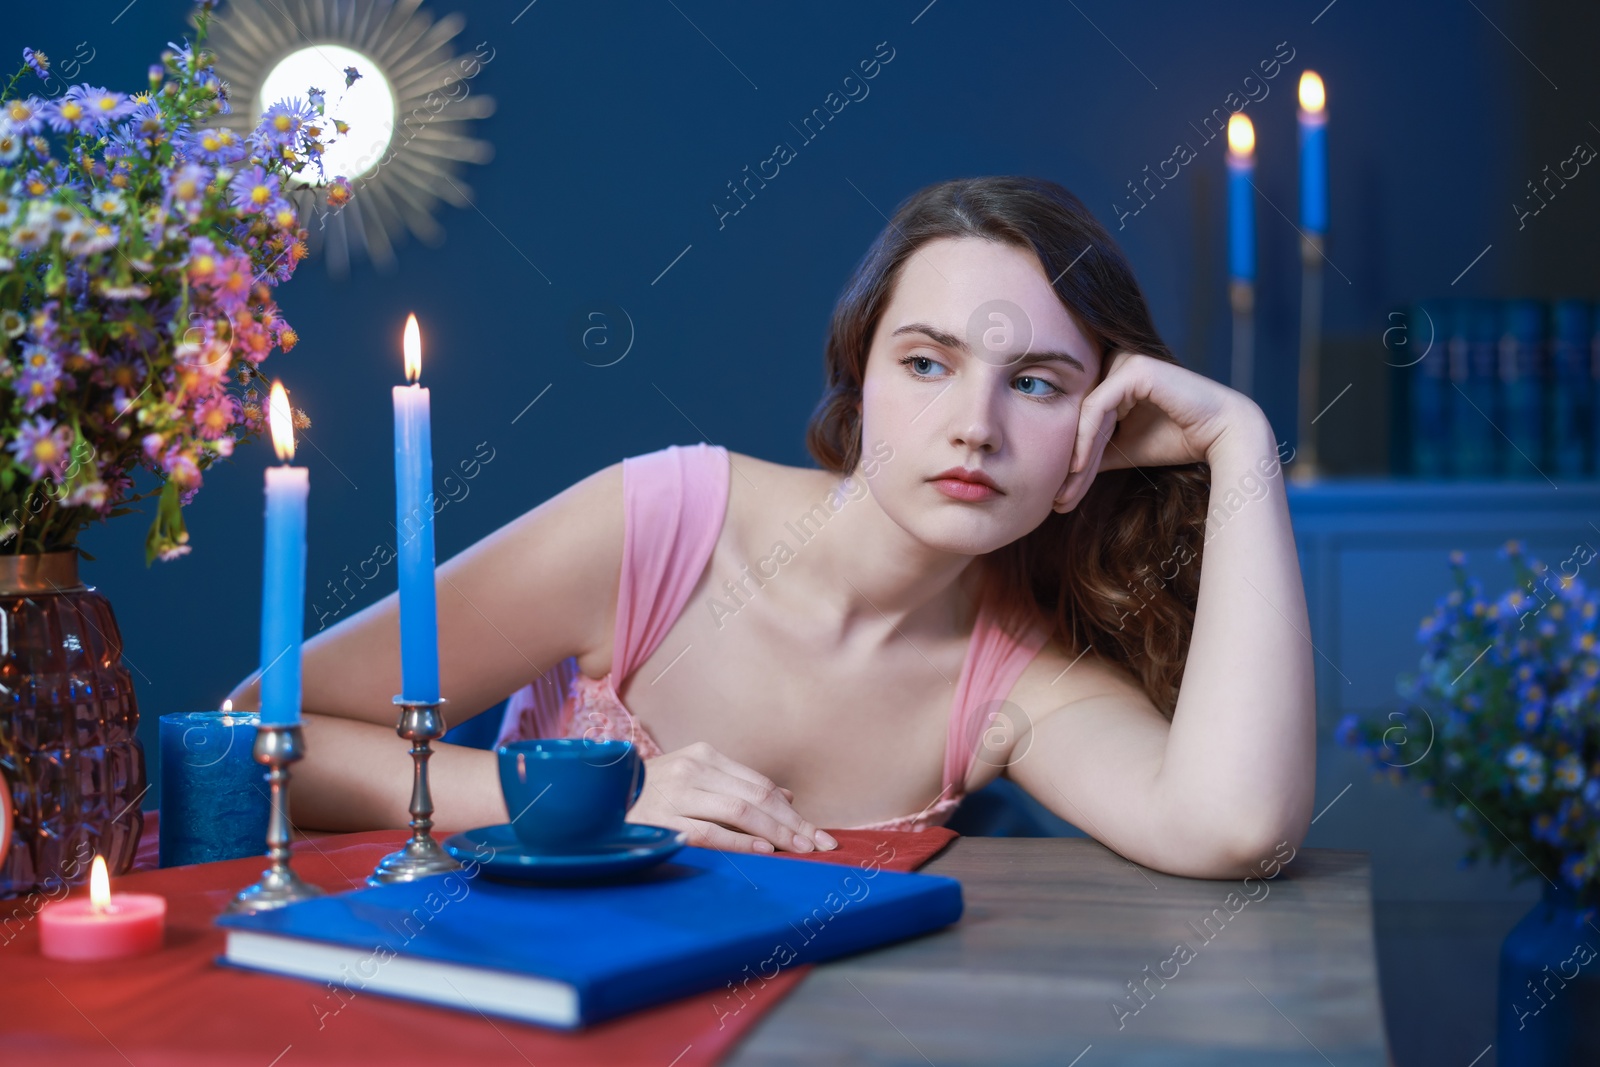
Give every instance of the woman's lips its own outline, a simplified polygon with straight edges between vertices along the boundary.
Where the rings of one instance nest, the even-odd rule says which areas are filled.
[[[966,502],[981,502],[1001,495],[998,491],[986,485],[953,478],[940,478],[932,481],[933,485],[942,493],[952,498]]]

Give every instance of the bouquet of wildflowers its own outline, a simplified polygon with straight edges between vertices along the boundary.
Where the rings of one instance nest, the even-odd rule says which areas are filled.
[[[285,193],[291,178],[327,192],[329,207],[340,208],[351,197],[347,181],[323,174],[321,151],[348,126],[326,115],[321,90],[274,104],[247,138],[214,123],[213,115],[230,113],[227,90],[202,47],[214,0],[202,0],[194,16],[195,42],[172,45],[149,70],[148,89],[131,95],[81,83],[47,99],[29,93],[32,81],[49,77],[49,58],[31,48],[0,96],[0,554],[72,549],[83,526],[133,510],[125,505],[152,495],[159,497],[146,544],[146,560],[174,558],[189,551],[181,510],[201,487],[205,469],[266,428],[260,363],[274,349],[290,350],[298,339],[272,299],[272,288],[288,279],[307,252],[304,231]],[[156,487],[134,496],[132,474],[141,467],[155,477]],[[310,425],[303,411],[295,409],[294,425]]]
[[[1395,711],[1388,729],[1346,715],[1337,728],[1338,741],[1358,748],[1377,771],[1396,782],[1414,778],[1436,806],[1449,809],[1472,842],[1463,863],[1511,858],[1514,882],[1543,876],[1592,900],[1600,893],[1600,773],[1600,596],[1577,577],[1579,568],[1594,558],[1596,551],[1583,544],[1553,572],[1545,563],[1526,559],[1521,543],[1512,539],[1499,552],[1514,568],[1518,585],[1493,602],[1485,600],[1479,580],[1466,576],[1464,553],[1452,552],[1449,558],[1456,585],[1422,621],[1417,637],[1425,647],[1418,673],[1400,676],[1398,690],[1423,716],[1417,719]]]

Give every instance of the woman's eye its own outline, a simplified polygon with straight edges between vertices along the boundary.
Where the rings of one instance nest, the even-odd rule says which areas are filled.
[[[943,368],[942,364],[926,356],[912,355],[899,359],[901,365],[909,367],[914,376],[925,377],[932,373],[932,368]]]
[[[1053,392],[1058,391],[1054,385],[1042,379],[1030,375],[1017,378],[1016,383],[1026,395],[1041,397],[1049,396]],[[1039,386],[1043,388],[1035,391],[1028,386]]]

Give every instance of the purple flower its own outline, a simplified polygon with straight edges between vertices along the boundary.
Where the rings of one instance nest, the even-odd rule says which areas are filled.
[[[268,173],[258,166],[253,166],[237,174],[230,185],[233,206],[246,213],[258,213],[279,196],[279,178]]]
[[[70,457],[71,443],[71,430],[67,427],[55,425],[41,416],[20,425],[17,437],[9,447],[18,463],[29,471],[29,476],[36,480],[48,477],[60,477]]]
[[[83,85],[76,88],[81,90],[80,96],[89,112],[93,115],[100,129],[104,129],[126,116],[138,107],[138,103],[129,99],[126,95],[105,88]]]
[[[355,66],[349,66],[344,69],[346,87],[349,88],[358,79],[363,77]]]
[[[45,102],[35,95],[6,101],[4,105],[3,116],[18,133],[31,134],[39,132],[44,127],[44,114]]]
[[[1353,713],[1346,713],[1337,724],[1334,732],[1335,742],[1343,746],[1352,747],[1358,745],[1360,741],[1359,728],[1359,717]]]
[[[186,40],[183,45],[169,41],[168,48],[172,50],[171,59],[179,72],[187,72],[193,60],[193,50]]]
[[[25,349],[24,364],[15,386],[17,393],[23,398],[23,411],[30,414],[54,400],[62,372],[60,364],[52,352],[37,345],[27,345]]]
[[[281,197],[270,202],[263,210],[263,215],[281,230],[285,231],[292,236],[299,226],[299,219],[291,203]]]
[[[1557,787],[1570,790],[1576,790],[1582,784],[1585,774],[1580,757],[1575,753],[1570,753],[1555,762],[1553,774]]]
[[[280,148],[293,145],[305,123],[315,120],[315,114],[311,107],[297,96],[272,104],[263,115],[256,131],[257,135],[263,142]]]
[[[204,162],[226,164],[243,159],[247,153],[247,149],[232,130],[225,128],[210,128],[193,133],[188,139],[188,148],[190,153]]]
[[[44,53],[25,47],[23,51],[23,59],[26,65],[42,80],[48,81],[49,76],[48,72],[49,64],[48,58]]]
[[[166,120],[156,103],[139,103],[129,114],[127,122],[114,133],[112,143],[119,149],[115,154],[108,148],[106,155],[108,159],[123,155],[136,154],[150,158],[155,148],[169,140],[172,136],[166,128]],[[181,123],[178,128],[179,133],[184,132],[185,128]]]
[[[208,169],[196,163],[184,163],[169,175],[162,207],[169,207],[174,202],[197,209],[202,202],[212,176]]]
[[[45,119],[57,133],[75,132],[86,134],[96,131],[98,121],[84,100],[76,95],[81,86],[73,86],[58,100],[49,102],[43,110]]]

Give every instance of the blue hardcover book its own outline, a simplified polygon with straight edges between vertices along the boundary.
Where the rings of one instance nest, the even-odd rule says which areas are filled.
[[[223,963],[347,986],[347,990],[391,995],[572,1030],[638,1009],[726,985],[775,977],[783,968],[831,959],[942,928],[958,920],[963,910],[960,882],[945,876],[886,871],[873,859],[854,865],[745,854],[734,856],[690,846],[630,881],[580,886],[531,886],[492,881],[471,867],[458,872],[303,901],[261,913],[221,916],[215,921],[228,931]]]
[[[1508,300],[1501,304],[1499,350],[1500,407],[1504,421],[1500,424],[1504,432],[1499,455],[1498,474],[1515,479],[1542,479],[1550,464],[1544,450],[1546,416],[1544,411],[1547,369],[1544,329],[1545,306],[1536,300]]]
[[[1405,344],[1391,347],[1391,363],[1398,365],[1395,373],[1404,376],[1404,386],[1396,391],[1403,398],[1410,425],[1403,437],[1407,453],[1401,469],[1420,478],[1442,479],[1453,473],[1450,460],[1451,364],[1450,338],[1454,319],[1450,305],[1439,302],[1426,302],[1413,306],[1408,317]]]
[[[1471,299],[1455,301],[1449,345],[1451,356],[1451,384],[1452,475],[1464,479],[1492,479],[1498,469],[1497,450],[1502,439],[1495,427],[1502,424],[1498,383],[1498,312],[1495,300]]]
[[[1552,476],[1583,477],[1595,474],[1595,424],[1596,384],[1591,357],[1590,306],[1584,300],[1562,300],[1554,305],[1551,316],[1550,345],[1551,372],[1547,423],[1549,431],[1548,445],[1553,467]]]

